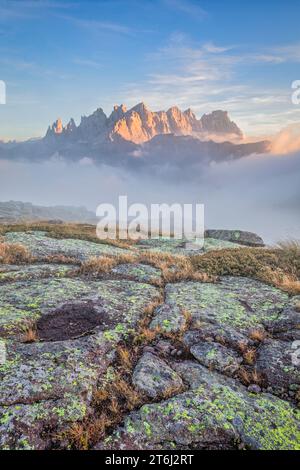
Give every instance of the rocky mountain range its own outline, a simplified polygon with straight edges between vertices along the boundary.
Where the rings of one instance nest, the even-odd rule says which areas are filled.
[[[230,118],[226,111],[217,110],[198,119],[190,108],[182,112],[178,107],[173,107],[166,111],[153,112],[147,108],[143,102],[128,110],[124,105],[116,106],[108,117],[100,107],[91,115],[82,117],[78,127],[73,118],[64,126],[62,119],[57,119],[48,129],[43,138],[20,143],[12,142],[0,145],[0,158],[17,159],[44,160],[56,156],[67,158],[75,161],[88,158],[97,163],[105,163],[113,166],[122,164],[136,167],[154,163],[160,163],[161,159],[165,162],[195,162],[220,161],[232,158],[238,158],[255,153],[264,153],[268,151],[269,141],[263,141],[252,143],[244,143],[242,130]]]
[[[90,116],[82,116],[79,126],[77,127],[73,118],[64,127],[60,118],[49,127],[46,136],[47,139],[60,137],[69,139],[71,137],[76,140],[114,140],[119,137],[137,144],[141,144],[150,140],[154,137],[161,134],[190,135],[201,137],[211,134],[220,134],[226,136],[232,136],[242,139],[243,133],[235,123],[231,121],[226,111],[218,110],[206,115],[203,115],[199,121],[190,108],[182,112],[179,108],[175,106],[165,111],[153,112],[147,108],[144,103],[140,103],[128,110],[124,105],[116,105],[108,118],[100,107]]]

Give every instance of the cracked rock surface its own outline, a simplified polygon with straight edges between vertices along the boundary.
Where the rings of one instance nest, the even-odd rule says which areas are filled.
[[[299,297],[293,297],[271,286],[249,278],[223,277],[212,283],[190,281],[153,285],[153,279],[162,280],[160,269],[144,264],[120,264],[102,278],[82,276],[70,265],[39,262],[20,266],[3,264],[0,268],[0,425],[0,449],[52,449],[58,445],[57,437],[72,425],[94,417],[93,393],[99,385],[116,380],[112,370],[118,356],[117,347],[126,344],[136,355],[129,373],[129,382],[144,399],[136,406],[126,410],[119,423],[98,439],[95,449],[245,449],[300,450],[300,370],[296,347],[300,329]],[[63,254],[81,261],[96,255],[109,254],[113,256],[127,251],[114,246],[69,239],[59,240],[48,237],[43,232],[19,233],[6,234],[7,241],[26,244],[37,258],[55,254]],[[140,250],[179,252],[183,249],[173,242],[161,244],[154,241],[140,244]],[[36,342],[24,342],[24,325],[36,324],[38,337]],[[140,325],[147,315],[148,324],[141,336]],[[144,313],[150,305],[154,305],[152,313]],[[62,448],[70,447],[62,441]],[[132,341],[136,334],[139,342]]]

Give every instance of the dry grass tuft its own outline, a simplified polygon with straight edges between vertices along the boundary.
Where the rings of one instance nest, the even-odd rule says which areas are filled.
[[[255,369],[252,372],[252,379],[253,383],[254,383],[261,386],[264,384],[264,378],[262,374],[260,373]]]
[[[81,423],[75,423],[63,433],[57,437],[59,441],[67,440],[73,448],[80,450],[88,450],[107,434],[112,428],[118,425],[122,421],[124,413],[131,411],[139,406],[143,403],[143,398],[124,377],[120,373],[116,373],[112,383],[108,383],[101,388],[94,391],[93,401],[95,412],[94,416],[85,420]]]
[[[88,274],[97,275],[110,272],[116,265],[122,264],[133,263],[136,259],[135,255],[125,253],[117,256],[105,256],[93,257],[88,260],[83,262],[79,270],[80,274]]]
[[[244,368],[245,367],[240,367],[238,371],[238,376],[240,380],[243,384],[247,386],[251,384],[252,382],[252,373]]]
[[[191,262],[196,270],[210,275],[221,276],[225,275],[247,277],[253,278],[268,283],[293,295],[300,293],[300,243],[295,241],[282,243],[277,247],[272,249],[262,248],[248,248],[226,249],[210,252],[203,255],[197,255],[191,258]]]
[[[151,329],[147,327],[142,327],[136,335],[134,339],[134,344],[148,344],[154,341],[157,336],[157,335],[161,333],[161,331],[159,328]]]
[[[126,403],[126,408],[131,411],[142,403],[141,395],[134,389],[135,388],[120,376],[117,376],[117,378],[111,386],[112,394],[116,396],[118,401],[122,401]]]
[[[47,263],[61,264],[65,264],[76,265],[81,264],[81,263],[78,259],[67,256],[60,254],[56,254],[58,255],[50,255],[44,258],[40,259],[40,261],[43,261]]]
[[[132,354],[128,347],[120,346],[117,349],[118,362],[123,369],[127,371],[131,371],[132,367]]]
[[[300,281],[294,276],[290,275],[278,270],[274,271],[267,267],[262,275],[262,280],[273,285],[278,288],[287,293],[291,295],[300,295]]]
[[[35,323],[27,323],[23,328],[24,333],[23,333],[21,337],[21,341],[24,343],[33,343],[38,341],[39,340],[36,325]]]
[[[143,313],[143,317],[142,321],[145,322],[150,316],[151,318],[153,314],[155,310],[155,309],[163,303],[163,299],[161,298],[157,298],[157,299],[149,303],[144,309]]]
[[[144,310],[142,319],[140,320],[138,328],[136,333],[133,339],[133,344],[137,345],[144,344],[148,344],[152,342],[161,331],[159,327],[152,329],[149,328],[149,324],[153,316],[154,312],[157,307],[163,303],[164,299],[161,297],[155,300],[146,306]]]
[[[190,311],[186,309],[182,308],[184,309],[181,309],[181,312],[185,319],[186,323],[186,329],[188,329],[188,327],[190,324],[192,319],[192,315]]]
[[[105,256],[101,256],[99,257],[93,257],[86,261],[82,263],[81,267],[80,268],[80,273],[83,274],[92,274],[96,275],[104,273],[108,273],[112,268],[116,266],[116,261],[111,257]]]
[[[243,357],[245,362],[250,365],[254,364],[256,359],[256,349],[254,348],[247,348],[243,353]]]
[[[266,337],[266,333],[264,330],[260,329],[253,329],[249,334],[249,338],[253,340],[254,341],[258,342],[262,342],[264,341]]]
[[[28,263],[32,261],[32,257],[28,249],[20,244],[17,244],[1,242],[0,245],[0,264],[17,264]]]
[[[102,415],[99,417],[91,419],[88,423],[75,423],[65,432],[61,436],[57,436],[60,440],[67,439],[75,449],[82,450],[88,450],[91,446],[96,444],[105,434],[106,430],[113,424],[112,420],[106,415]]]
[[[240,367],[239,371],[238,372],[238,377],[243,384],[247,386],[251,384],[256,384],[260,386],[264,386],[265,382],[263,375],[260,373],[254,368],[254,370],[248,370],[244,367]]]
[[[109,393],[108,389],[104,388],[100,388],[102,389],[96,389],[94,392],[94,396],[93,396],[95,404],[99,404],[109,399]]]

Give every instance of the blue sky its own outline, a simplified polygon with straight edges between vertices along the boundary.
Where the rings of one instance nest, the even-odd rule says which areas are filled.
[[[184,109],[191,107],[199,116],[214,109],[227,109],[235,121],[250,135],[267,135],[300,120],[300,107],[291,103],[291,82],[300,79],[300,2],[296,0],[271,0],[246,2],[231,0],[138,0],[81,1],[43,0],[0,0],[0,79],[7,83],[7,105],[0,105],[0,139],[23,139],[43,135],[49,124],[59,117],[66,121],[73,116],[78,124],[81,114],[89,114],[101,106],[108,115],[114,104],[124,103],[129,107],[143,100],[152,110],[165,109],[174,104]]]

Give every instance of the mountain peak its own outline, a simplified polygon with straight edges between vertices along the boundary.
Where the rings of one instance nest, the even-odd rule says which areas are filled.
[[[208,114],[204,114],[200,119],[203,131],[208,133],[217,134],[233,134],[239,136],[237,137],[242,137],[243,135],[242,131],[239,128],[233,121],[231,121],[228,115],[228,112],[223,110],[216,110]]]
[[[141,102],[139,103],[132,108],[131,109],[130,111],[134,111],[138,113],[142,113],[149,112],[149,111],[145,103],[143,102]]]
[[[68,136],[72,134],[72,139],[88,142],[92,140],[114,140],[119,137],[136,144],[144,143],[159,135],[171,134],[180,135],[189,135],[199,137],[207,137],[207,135],[234,136],[241,138],[243,134],[236,124],[230,120],[227,111],[219,110],[214,111],[209,114],[205,114],[198,120],[193,111],[189,108],[183,112],[176,106],[170,107],[167,111],[153,112],[148,108],[143,101],[128,110],[124,104],[115,105],[112,112],[108,118],[101,107],[88,116],[82,116],[80,124],[77,128],[73,119],[64,127],[60,118],[48,129],[47,136],[55,137],[61,134]]]
[[[196,117],[192,110],[190,109],[192,108],[188,108],[188,109],[184,111],[184,113],[188,118],[192,119],[196,119]]]
[[[63,119],[59,118],[53,123],[52,128],[53,132],[56,134],[61,134],[63,131],[63,127],[62,120]]]

